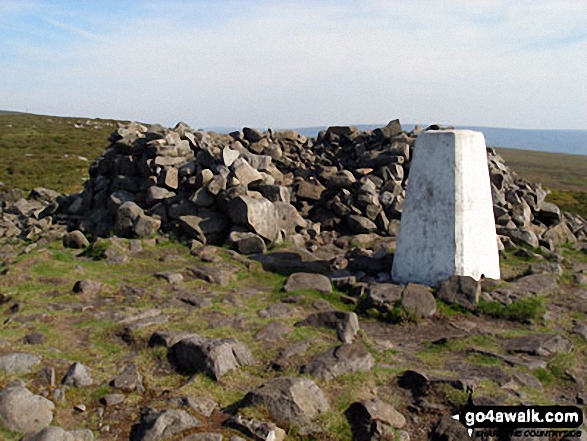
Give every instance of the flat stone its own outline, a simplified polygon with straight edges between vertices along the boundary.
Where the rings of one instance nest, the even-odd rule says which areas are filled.
[[[508,351],[515,352],[520,352],[527,353],[531,355],[545,356],[549,356],[560,353],[569,353],[572,348],[572,343],[560,335],[550,334],[534,334],[531,335],[509,339],[504,342],[504,346]]]
[[[330,280],[326,276],[319,274],[298,272],[290,275],[284,287],[284,292],[289,292],[301,290],[316,290],[325,293],[332,293],[332,288]]]
[[[185,338],[197,336],[196,334],[189,332],[159,331],[155,331],[151,336],[148,343],[150,347],[163,346],[168,348],[172,346],[181,340]]]
[[[32,367],[40,363],[41,359],[37,356],[32,354],[26,353],[14,353],[0,356],[0,371],[4,372],[8,374],[21,373],[27,373],[31,372]]]

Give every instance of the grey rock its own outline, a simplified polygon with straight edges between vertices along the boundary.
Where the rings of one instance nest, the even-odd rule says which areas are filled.
[[[223,425],[236,429],[255,440],[260,441],[272,440],[275,441],[282,441],[285,439],[286,435],[285,431],[273,423],[271,422],[265,422],[252,419],[245,419],[239,413],[229,418]]]
[[[255,335],[255,339],[261,341],[283,341],[283,335],[292,332],[293,330],[291,327],[279,321],[275,322],[275,321],[268,324],[259,330],[259,332]]]
[[[140,216],[144,215],[143,210],[134,202],[128,201],[121,204],[116,211],[116,220],[114,226],[115,233],[123,237],[129,237],[132,235],[135,222]]]
[[[432,316],[436,311],[436,302],[434,297],[430,292],[428,288],[422,285],[411,283],[404,288],[401,304],[404,309],[415,314],[418,317],[424,318]]]
[[[82,232],[78,230],[74,230],[63,235],[62,241],[64,247],[68,248],[81,249],[88,247],[90,243]]]
[[[574,243],[578,240],[573,233],[569,228],[566,222],[560,222],[560,223],[550,227],[547,231],[542,234],[542,238],[555,244]]]
[[[20,441],[75,441],[74,436],[65,430],[59,427],[51,426],[45,428],[39,432],[25,435]]]
[[[320,311],[322,312],[311,313],[307,318],[302,321],[295,323],[295,326],[305,326],[324,327],[334,329],[336,329],[339,340],[345,343],[352,343],[359,330],[359,323],[357,315],[353,312],[337,311]]]
[[[74,293],[92,296],[100,293],[102,288],[102,283],[90,280],[80,280],[75,283],[72,290]]]
[[[397,303],[401,301],[401,296],[404,288],[399,285],[388,283],[371,284],[362,305],[364,309],[374,308],[383,313],[391,311]]]
[[[181,340],[170,348],[168,356],[170,361],[178,370],[188,373],[192,373],[201,372],[217,380],[228,372],[250,364],[254,361],[252,353],[244,344],[232,339],[219,339],[194,336]]]
[[[252,233],[240,233],[238,239],[234,242],[237,250],[240,254],[258,254],[266,252],[267,248],[263,239],[259,235]]]
[[[259,404],[265,406],[272,416],[279,422],[283,422],[303,427],[310,425],[320,414],[329,410],[327,399],[321,389],[311,380],[305,378],[279,377],[270,380],[255,390],[248,393],[243,400],[243,406],[255,405]]]
[[[357,234],[362,234],[373,233],[378,231],[377,225],[369,219],[365,217],[357,215],[349,215],[346,220],[349,227],[351,231]]]
[[[547,226],[551,226],[557,224],[561,221],[561,213],[559,208],[555,204],[548,202],[543,202],[540,210],[537,214],[538,219]]]
[[[575,322],[573,327],[572,332],[582,337],[584,341],[586,341],[587,343],[587,325],[583,323],[577,322]]]
[[[210,398],[202,396],[194,397],[185,397],[181,399],[181,404],[189,407],[200,414],[206,417],[210,417],[215,409],[218,407],[218,403]]]
[[[134,364],[131,363],[124,366],[123,371],[116,377],[112,380],[111,384],[113,388],[121,390],[125,392],[131,392],[135,391],[139,393],[144,393],[145,389],[143,383],[143,379],[137,368]]]
[[[235,176],[238,180],[241,185],[247,187],[251,184],[263,182],[263,178],[260,172],[254,168],[248,163],[246,159],[242,158],[237,158],[231,166]]]
[[[32,332],[34,333],[27,334],[24,338],[24,343],[34,345],[38,345],[46,343],[46,339],[45,335],[39,332]]]
[[[529,230],[523,228],[519,228],[513,229],[505,229],[505,235],[511,238],[514,243],[518,245],[528,246],[534,248],[539,248],[539,242],[538,238],[535,233]]]
[[[531,335],[513,338],[505,341],[504,345],[507,350],[513,352],[520,352],[527,353],[531,355],[545,356],[549,356],[560,353],[569,353],[572,348],[572,343],[560,335],[550,334],[534,334]]]
[[[317,183],[313,183],[306,181],[301,181],[297,189],[296,196],[298,198],[312,201],[316,201],[320,200],[321,195],[325,189],[321,184]]]
[[[351,344],[345,344],[332,348],[310,360],[302,369],[302,373],[306,373],[312,376],[325,380],[330,380],[344,374],[356,372],[369,372],[374,365],[375,361],[371,354],[367,351],[362,343],[355,343]]]
[[[192,337],[197,337],[197,335],[191,332],[155,331],[151,336],[148,343],[150,347],[163,346],[168,348],[172,346],[181,340],[185,338]]]
[[[93,380],[90,374],[90,369],[78,362],[74,362],[69,368],[66,374],[62,379],[61,384],[72,387],[80,387],[89,386],[93,384]]]
[[[35,355],[27,353],[14,353],[0,356],[0,371],[4,372],[8,374],[21,373],[28,373],[31,371],[32,367],[40,363],[41,361],[39,357]]]
[[[316,290],[325,293],[332,293],[332,288],[330,280],[326,276],[319,274],[298,272],[290,275],[284,286],[284,292],[291,292],[301,290]]]
[[[307,222],[290,203],[284,202],[274,202],[273,204],[275,208],[278,224],[278,228],[290,236],[296,234],[298,228],[307,228]]]
[[[470,276],[464,276],[454,275],[440,283],[436,291],[436,297],[450,304],[457,304],[467,309],[473,310],[476,309],[481,293],[481,284]]]
[[[85,429],[67,431],[59,427],[49,426],[37,433],[25,435],[20,441],[94,441],[94,436],[91,430]]]
[[[187,270],[192,273],[194,277],[205,281],[212,284],[218,284],[222,286],[228,285],[234,274],[227,270],[220,268],[212,266],[202,266],[191,267]]]
[[[181,283],[184,279],[183,275],[181,273],[177,273],[169,271],[166,271],[162,272],[158,272],[154,274],[155,277],[163,279],[167,281],[168,283],[173,284]]]
[[[148,206],[152,206],[156,203],[175,196],[175,193],[164,188],[156,186],[150,186],[145,195],[145,202]]]
[[[447,415],[442,417],[440,421],[432,431],[430,439],[434,441],[470,441],[471,437],[469,437],[467,430],[464,425]]]
[[[127,398],[124,394],[114,393],[116,394],[107,394],[103,396],[100,400],[101,403],[107,407],[111,407],[121,403]]]
[[[393,429],[400,429],[406,426],[406,418],[392,406],[378,398],[369,400],[353,403],[345,412],[353,434],[353,440],[360,441],[367,441],[379,439],[395,439],[393,433]]]
[[[240,155],[240,151],[234,150],[228,147],[225,147],[222,151],[222,157],[224,164],[226,167],[230,167]]]
[[[142,413],[140,422],[133,426],[130,437],[131,441],[156,441],[171,437],[189,429],[200,426],[200,421],[183,410],[170,409],[166,409],[158,413],[151,408]]]
[[[247,196],[240,196],[229,201],[228,208],[228,213],[233,222],[248,227],[252,231],[270,242],[276,241],[279,235],[278,223],[276,210],[273,204],[265,198],[258,199]]]
[[[220,441],[224,440],[222,434],[209,432],[201,432],[199,433],[195,433],[188,436],[182,439],[181,441]]]
[[[154,217],[151,217],[144,214],[140,214],[135,220],[132,228],[135,235],[139,237],[144,238],[150,237],[155,235],[161,226],[161,220]]]
[[[39,431],[50,424],[53,418],[53,410],[55,406],[52,402],[41,396],[32,394],[28,389],[22,387],[9,387],[0,391],[0,422],[9,430],[26,433]]]

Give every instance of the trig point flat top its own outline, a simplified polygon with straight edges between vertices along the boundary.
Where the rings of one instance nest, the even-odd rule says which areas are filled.
[[[485,140],[482,133],[468,130],[436,130],[421,133],[415,144],[406,197],[392,271],[392,279],[397,283],[415,282],[433,286],[452,275],[470,276],[478,280],[483,276],[495,279],[500,279],[499,259]]]

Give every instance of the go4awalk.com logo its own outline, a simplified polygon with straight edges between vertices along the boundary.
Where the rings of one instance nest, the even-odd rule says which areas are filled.
[[[471,438],[474,431],[476,435],[483,436],[506,432],[514,432],[518,436],[545,436],[557,438],[571,435],[570,430],[573,436],[580,436],[580,431],[574,429],[580,427],[583,422],[583,413],[581,409],[575,406],[480,406],[474,405],[471,397],[472,391],[470,391],[468,403],[460,412],[451,417],[458,421],[466,427]]]

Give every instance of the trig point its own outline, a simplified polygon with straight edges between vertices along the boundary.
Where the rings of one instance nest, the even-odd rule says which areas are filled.
[[[422,132],[416,141],[404,208],[401,220],[398,241],[393,263],[392,279],[397,283],[415,282],[433,286],[453,275],[471,276],[478,281],[482,276],[495,279],[500,279],[499,261],[485,140],[482,133],[468,130],[439,130]]]

